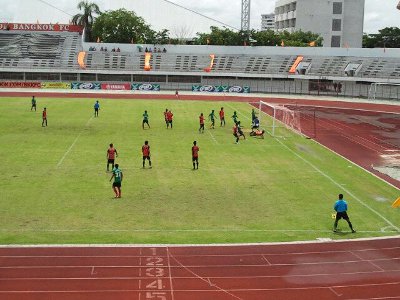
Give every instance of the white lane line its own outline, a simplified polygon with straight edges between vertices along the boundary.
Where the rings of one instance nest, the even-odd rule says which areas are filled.
[[[332,288],[332,287],[328,288],[338,297],[341,297],[343,295],[338,293]]]
[[[351,276],[357,275],[358,276],[373,276],[377,278],[377,276],[384,277],[393,276],[397,276],[400,270],[389,270],[384,272],[380,271],[361,272],[333,273],[309,274],[283,275],[275,275],[241,276],[208,276],[207,280],[212,287],[213,285],[210,279],[261,279],[284,278],[298,278],[316,277],[316,279],[320,279],[322,277],[327,277],[332,278],[332,275]],[[105,277],[100,277],[57,277],[39,277],[33,278],[29,277],[23,278],[22,277],[16,278],[3,278],[0,280],[5,282],[10,281],[19,281],[30,280],[32,281],[49,280],[55,281],[60,280],[64,281],[83,280],[87,281],[98,280],[139,280],[139,289],[141,289],[141,280],[148,279],[148,277],[124,277],[120,276],[116,277]],[[195,279],[198,277],[193,277],[189,276],[178,276],[173,278],[180,279]],[[158,277],[161,278],[168,278],[166,277]]]
[[[64,154],[62,158],[60,160],[57,165],[57,167],[60,167],[64,160],[70,152],[75,145],[82,134],[83,132],[83,130],[82,130],[75,139],[74,141]],[[87,122],[85,126],[86,127],[88,126],[90,122],[94,117],[93,115]]]
[[[352,192],[336,181],[330,176],[312,163],[296,152],[288,147],[288,146],[278,139],[275,140],[290,152],[305,163],[315,170],[320,174],[353,198],[362,205],[378,216],[398,232],[400,232],[400,228],[395,225],[381,214],[377,211],[364,202],[359,198],[355,195]],[[246,116],[245,117],[250,120],[252,120]]]
[[[263,260],[267,262],[268,266],[272,266],[272,265],[269,260],[264,256],[266,255],[262,255]]]
[[[362,261],[367,262],[377,269],[379,271],[384,272],[385,270],[376,264],[371,260],[366,260],[364,259],[360,256],[352,251],[349,251],[351,254]],[[375,260],[378,261],[379,261],[379,259]]]
[[[239,297],[220,287],[215,284],[211,283],[211,282],[208,277],[207,279],[200,276],[185,266],[180,262],[171,254],[171,258],[175,260],[176,264],[177,263],[183,268],[196,277],[201,280],[209,284],[209,285],[213,285],[216,289],[225,293],[231,296],[236,299],[240,300],[244,300],[243,299]]]
[[[168,247],[166,247],[168,262],[169,275],[170,287],[172,300],[174,300],[174,291],[172,277],[172,273],[170,259],[171,255]]]

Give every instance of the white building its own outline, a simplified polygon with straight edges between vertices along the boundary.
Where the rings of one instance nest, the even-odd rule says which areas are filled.
[[[261,17],[261,29],[262,31],[267,30],[275,30],[275,14],[271,13],[273,14],[262,14]]]
[[[277,31],[282,31],[286,30],[292,32],[296,30],[309,31],[320,34],[324,40],[324,47],[342,47],[361,48],[363,31],[365,0],[277,0],[275,7],[275,26]]]

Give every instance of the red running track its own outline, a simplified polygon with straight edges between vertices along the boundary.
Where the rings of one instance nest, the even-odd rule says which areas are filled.
[[[374,240],[315,243],[236,246],[150,247],[129,246],[125,247],[40,247],[0,248],[0,299],[15,300],[69,299],[102,300],[144,300],[148,299],[169,300],[225,300],[244,299],[248,300],[283,299],[400,299],[400,237]]]

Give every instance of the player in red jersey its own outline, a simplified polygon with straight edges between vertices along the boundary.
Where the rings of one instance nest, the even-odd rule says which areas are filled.
[[[197,146],[197,142],[195,141],[193,142],[192,151],[192,155],[193,169],[196,169],[196,166],[198,170],[199,161],[198,163],[198,157],[199,147]]]
[[[42,127],[46,127],[45,126],[47,127],[47,113],[46,106],[42,112]]]
[[[233,128],[233,135],[235,136],[236,140],[236,144],[237,144],[239,143],[239,139],[238,126],[236,123]]]
[[[164,113],[164,117],[167,128],[168,128],[169,123],[168,122],[167,113],[168,115],[168,110],[167,107]]]
[[[225,126],[225,114],[224,109],[222,106],[220,112],[219,110],[220,123],[220,127]]]
[[[202,112],[201,115],[199,117],[200,124],[199,133],[204,133],[204,116]]]
[[[179,98],[179,92],[177,89],[175,92],[175,97],[178,98]]]
[[[145,164],[146,158],[149,162],[149,168],[152,168],[150,154],[150,147],[147,140],[142,147],[143,163],[143,168],[145,168]]]
[[[167,122],[167,129],[170,125],[172,130],[173,126],[173,112],[172,114],[171,110],[168,110],[167,114],[166,112]]]
[[[107,151],[107,173],[109,170],[109,165],[110,163],[112,165],[112,169],[114,169],[115,156],[116,157],[118,157],[118,153],[116,149],[114,147],[112,143],[111,142],[109,149]]]

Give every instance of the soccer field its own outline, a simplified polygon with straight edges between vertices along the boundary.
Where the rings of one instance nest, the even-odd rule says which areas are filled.
[[[305,240],[320,238],[356,238],[399,234],[400,213],[389,205],[399,196],[397,190],[314,142],[289,132],[282,138],[273,138],[267,134],[264,140],[248,137],[236,146],[232,132],[232,114],[235,109],[246,130],[250,128],[251,106],[245,103],[224,102],[178,101],[100,100],[101,108],[99,118],[93,118],[94,99],[61,99],[39,98],[37,112],[30,112],[30,98],[0,98],[0,133],[2,172],[0,176],[1,193],[0,244],[74,243],[236,243]],[[122,199],[115,199],[109,180],[112,174],[106,172],[106,149],[113,142],[119,154],[117,161],[124,174]],[[349,214],[357,233],[352,235],[343,219],[338,223],[342,233],[332,234],[332,221],[333,204],[340,192],[349,203]],[[225,108],[227,125],[221,128],[218,121],[214,130],[209,129],[207,121],[205,134],[198,134],[198,117],[202,111],[206,117],[213,108],[217,114],[221,106]],[[141,147],[146,139],[150,142],[153,168],[142,169]],[[192,170],[191,147],[194,140],[199,143],[199,170]],[[166,129],[163,113],[167,107],[174,113],[174,129]],[[149,111],[151,130],[142,130],[141,125],[143,110]],[[48,127],[41,128],[41,111],[44,106],[48,111]]]

